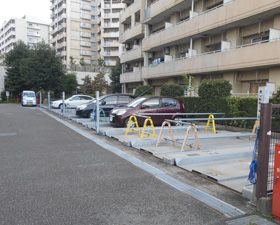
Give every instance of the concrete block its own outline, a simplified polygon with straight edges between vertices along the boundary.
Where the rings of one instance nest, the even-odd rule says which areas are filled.
[[[249,200],[253,200],[253,185],[248,185],[250,186],[244,186],[242,190],[242,196],[245,198]]]
[[[163,157],[163,162],[167,163],[171,165],[175,165],[175,158],[173,158]]]
[[[267,196],[269,197],[262,197],[258,199],[257,200],[257,209],[256,207],[257,212],[258,212],[264,215],[271,215],[272,211],[272,196]]]

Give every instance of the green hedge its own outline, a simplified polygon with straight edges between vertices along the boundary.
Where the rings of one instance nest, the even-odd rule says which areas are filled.
[[[183,96],[184,94],[184,87],[180,86],[182,85],[176,84],[163,84],[161,87],[160,96],[172,96],[170,97]]]
[[[257,111],[257,97],[227,97],[218,99],[214,102],[210,102],[202,98],[198,97],[177,97],[180,98],[185,106],[187,114],[188,113],[225,113],[225,115],[219,116],[214,117],[256,117]],[[245,128],[252,128],[254,124],[255,120],[237,120],[235,121],[231,120],[228,121],[216,121],[217,125],[218,124],[230,125]],[[207,117],[205,116],[195,116],[198,117]]]

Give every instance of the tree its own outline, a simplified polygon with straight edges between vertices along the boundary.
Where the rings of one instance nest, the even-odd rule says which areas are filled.
[[[74,67],[76,62],[72,56],[68,57],[70,58],[70,68],[72,69]]]
[[[122,72],[120,61],[119,58],[116,63],[116,66],[112,67],[111,74],[109,76],[111,80],[111,83],[110,84],[112,88],[112,93],[121,93],[122,89],[122,87],[120,81],[120,75]]]
[[[64,68],[61,59],[56,55],[56,51],[47,44],[43,42],[34,46],[34,48],[29,50],[30,52],[29,57],[21,60],[20,72],[24,78],[24,81],[27,87],[32,90],[37,91],[41,90],[41,89],[46,91],[51,90],[57,93],[62,91],[63,85],[63,81],[65,74]]]
[[[186,74],[185,72],[184,74],[182,74],[183,79],[186,85],[186,87],[188,91],[188,95],[192,95],[195,91],[196,94],[197,90],[197,85],[194,80],[194,77]]]
[[[77,84],[77,79],[75,74],[73,73],[68,73],[70,74],[66,74],[66,76],[65,76],[63,81],[64,85],[64,89],[67,95],[68,94],[72,94],[73,91],[76,91],[78,83]]]
[[[80,60],[80,62],[79,62],[81,66],[84,66],[85,65],[85,61],[83,56]]]
[[[36,92],[40,90],[48,91],[51,90],[55,92],[62,91],[63,82],[62,81],[65,74],[63,65],[61,59],[56,55],[56,51],[47,44],[43,42],[36,45],[31,49],[25,44],[21,40],[15,44],[14,49],[7,53],[5,59],[7,67],[6,86],[6,90],[10,91],[14,97],[18,96],[23,90],[33,90]]]
[[[86,75],[85,78],[82,79],[83,83],[80,87],[81,92],[85,94],[93,94],[92,80],[90,76],[88,75]]]
[[[22,60],[28,58],[30,54],[30,49],[23,41],[19,41],[15,43],[13,50],[9,51],[5,56],[5,60],[7,68],[6,67],[5,89],[11,92],[11,96],[16,97],[25,89],[29,89],[29,88],[25,83],[25,79],[23,75],[20,71],[21,64]]]
[[[151,86],[147,85],[140,85],[136,88],[135,92],[135,96],[139,96],[152,95],[153,91],[153,88]]]
[[[98,60],[98,66],[106,66],[105,61],[104,59],[100,58]]]
[[[105,79],[105,75],[101,72],[98,73],[100,74],[97,74],[92,82],[93,91],[96,92],[94,91],[99,91],[100,93],[100,95],[102,95],[106,93],[110,93],[111,92],[111,88],[108,84],[108,83]]]

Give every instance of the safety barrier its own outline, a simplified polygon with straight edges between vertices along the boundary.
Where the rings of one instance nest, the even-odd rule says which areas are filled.
[[[107,119],[105,111],[102,109],[99,110],[99,120],[99,121],[103,122],[107,122]],[[90,119],[91,123],[93,121],[96,121],[96,111],[94,110],[91,114]],[[105,119],[103,120],[104,119],[100,119],[102,117]],[[103,116],[101,116],[102,114]]]
[[[212,114],[210,114],[208,118],[210,120],[207,121],[206,130],[205,128],[206,133],[209,129],[213,130],[214,134],[216,134],[215,122],[216,121],[211,119],[214,119],[214,115]],[[212,127],[208,127],[210,126],[210,123],[212,123]]]
[[[170,122],[179,122],[183,124],[188,124],[181,121],[169,120],[167,120],[163,122],[159,135],[156,145],[157,148],[161,142],[171,141],[174,146],[176,144],[174,143],[179,143],[178,140],[179,139],[175,139],[173,134],[172,129]],[[196,140],[196,144],[197,150],[200,150],[199,139],[198,140],[197,130],[195,126],[195,124],[191,124],[188,128],[186,134],[181,148],[181,152],[183,152],[184,151],[186,146],[188,146],[191,148],[193,148],[194,144],[192,143],[187,145],[187,141],[190,134],[191,129],[195,130],[194,131],[195,138]],[[162,138],[163,131],[166,125],[168,125],[169,129],[169,134],[170,132],[171,139],[166,138]]]
[[[126,132],[125,135],[126,135],[130,132],[138,132],[141,138],[146,137],[156,137],[156,135],[152,119],[151,118],[151,117],[144,116],[136,114],[137,115],[134,115],[130,116],[127,126]],[[141,117],[146,118],[144,122],[143,128],[141,131],[138,124],[137,117]],[[153,132],[152,134],[150,133],[146,133],[145,131],[147,127],[151,127]],[[132,125],[134,125],[136,126],[136,130],[131,128]],[[148,121],[151,124],[149,125],[148,126]]]

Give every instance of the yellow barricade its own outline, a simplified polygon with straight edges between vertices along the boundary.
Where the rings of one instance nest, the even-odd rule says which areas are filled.
[[[156,137],[156,135],[152,119],[149,117],[145,119],[143,129],[141,133],[141,130],[139,128],[138,122],[136,117],[137,116],[134,115],[130,116],[125,135],[126,135],[130,132],[138,132],[139,136],[140,134],[142,139],[144,137],[149,137],[151,136]],[[153,131],[153,133],[151,134],[149,133],[145,133],[145,129],[148,127],[151,127]],[[136,131],[135,129],[131,129],[131,127],[130,127],[132,123],[134,123],[136,128]],[[150,125],[148,125],[148,123],[149,121]]]
[[[208,128],[209,129],[213,130],[214,134],[216,134],[215,124],[215,120],[210,120],[213,119],[214,119],[214,115],[212,114],[210,114],[208,119],[209,119],[207,123],[207,125],[205,130],[207,133]],[[212,127],[208,127],[210,126],[210,123],[212,123]]]

